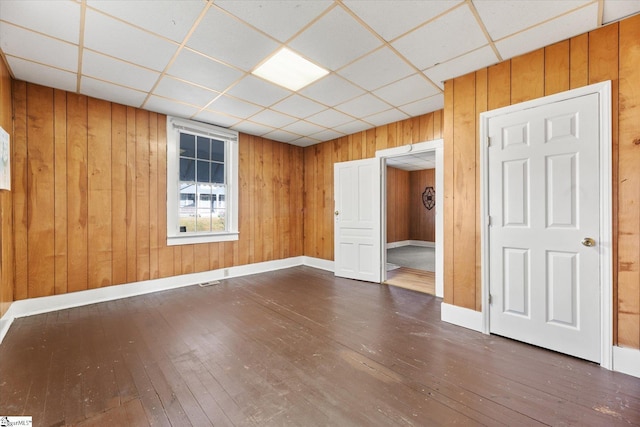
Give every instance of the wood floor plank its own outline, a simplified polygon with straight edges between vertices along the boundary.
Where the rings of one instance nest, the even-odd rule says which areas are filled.
[[[332,273],[305,266],[225,280],[218,285],[202,288],[194,286],[50,313],[15,320],[0,348],[0,408],[21,415],[33,415],[40,425],[194,425],[237,426],[270,425],[340,426],[439,425],[552,425],[611,426],[640,424],[640,379],[602,369],[598,365],[496,336],[484,335],[440,321],[440,298],[406,289],[336,278]]]

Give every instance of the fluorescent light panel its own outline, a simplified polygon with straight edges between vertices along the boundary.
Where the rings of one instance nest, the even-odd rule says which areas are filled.
[[[269,81],[289,89],[293,91],[297,91],[315,81],[328,74],[330,72],[303,58],[287,48],[283,48],[252,72],[252,73]]]

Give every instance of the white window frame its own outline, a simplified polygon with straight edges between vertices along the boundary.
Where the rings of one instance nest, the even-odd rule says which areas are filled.
[[[172,117],[167,117],[167,246],[177,245],[231,241],[235,241],[239,239],[238,222],[238,191],[239,185],[238,171],[239,165],[238,133],[231,130],[200,122]],[[179,232],[179,208],[180,204],[179,181],[179,135],[181,130],[220,140],[225,142],[225,169],[227,222],[226,222],[227,230],[222,232]]]

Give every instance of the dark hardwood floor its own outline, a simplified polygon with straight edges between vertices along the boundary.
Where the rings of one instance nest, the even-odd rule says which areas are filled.
[[[24,318],[15,321],[0,348],[0,415],[32,415],[35,425],[171,425],[178,426],[235,425],[355,426],[503,425],[549,425],[604,426],[640,424],[640,379],[605,370],[594,364],[502,338],[469,331],[440,321],[440,300],[432,296],[398,288],[336,278],[330,273],[303,266],[280,271],[227,280],[216,286],[202,288],[195,286]]]

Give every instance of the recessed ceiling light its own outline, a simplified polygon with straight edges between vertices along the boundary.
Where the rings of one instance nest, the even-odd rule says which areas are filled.
[[[298,90],[321,78],[330,72],[303,58],[287,48],[283,48],[252,72],[252,73],[269,81],[294,91]]]

